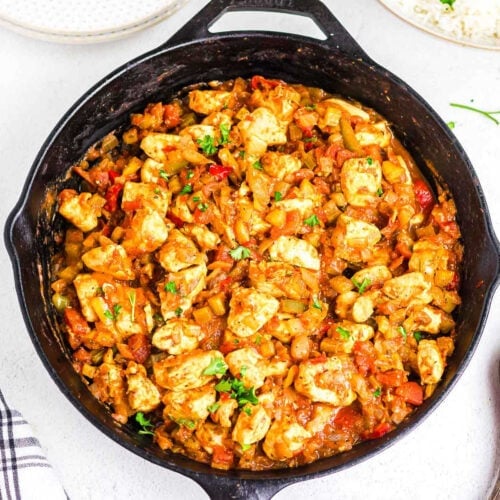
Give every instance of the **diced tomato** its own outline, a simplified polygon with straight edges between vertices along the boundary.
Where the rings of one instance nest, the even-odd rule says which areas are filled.
[[[273,227],[270,234],[272,239],[276,239],[282,235],[291,235],[296,233],[301,228],[303,223],[303,219],[299,210],[292,210],[288,212],[287,211],[286,216],[285,223],[283,227]]]
[[[104,206],[105,209],[111,212],[117,211],[118,205],[118,200],[121,193],[123,189],[123,184],[115,183],[107,189],[105,196],[106,202]]]
[[[456,272],[454,272],[453,278],[446,288],[448,291],[458,290],[460,283],[460,277],[458,273]],[[483,285],[479,285],[481,286],[475,286],[478,288]],[[485,282],[481,283],[484,284],[484,283]]]
[[[258,75],[256,75],[252,77],[251,82],[251,86],[252,90],[256,90],[257,88],[272,89],[283,83],[279,80],[269,79],[263,78],[265,77]]]
[[[409,381],[404,383],[400,386],[395,389],[396,395],[400,396],[407,402],[414,405],[419,405],[423,403],[423,388],[416,382]]]
[[[428,186],[423,180],[419,179],[414,181],[414,191],[416,199],[424,213],[428,213],[434,204],[434,199],[433,195]]]
[[[218,181],[221,181],[225,179],[233,170],[233,168],[229,166],[220,165],[212,164],[209,168],[209,173],[215,177]]]
[[[370,432],[365,432],[362,436],[363,438],[368,440],[373,439],[377,439],[381,437],[387,433],[392,430],[392,425],[386,422],[381,422]]]
[[[219,290],[223,292],[227,292],[229,287],[233,281],[233,279],[231,276],[227,276],[227,277],[220,281],[219,284]]]
[[[230,249],[230,248],[225,245],[220,245],[217,249],[215,254],[214,261],[230,262],[234,262],[234,260],[229,253]]]
[[[177,149],[177,147],[173,145],[167,145],[162,148],[162,150],[163,152],[168,153]]]
[[[406,382],[407,376],[406,372],[402,370],[388,370],[390,371],[376,373],[377,380],[383,385],[387,387],[397,387],[401,385]]]
[[[334,419],[334,423],[336,427],[345,430],[353,430],[362,420],[362,415],[352,408],[353,407],[347,406],[349,407],[342,407],[337,413]]]
[[[184,225],[184,221],[171,212],[167,212],[167,218],[171,220],[175,225],[178,228],[182,228]]]
[[[324,336],[335,323],[334,319],[332,318],[327,317],[323,322],[320,328],[319,329],[318,334],[320,338]]]
[[[369,372],[375,373],[375,362],[376,356],[374,350],[373,344],[368,341],[356,341],[353,347],[354,357],[355,364],[357,365],[359,373],[365,377]]]
[[[164,122],[167,128],[173,128],[177,126],[181,123],[181,109],[179,105],[175,104],[168,104],[163,106],[164,110],[163,115]]]
[[[239,344],[235,344],[234,342],[228,342],[230,341],[226,342],[225,342],[220,345],[219,350],[221,353],[225,355],[241,347]]]
[[[234,454],[232,450],[224,446],[216,445],[213,448],[212,462],[211,465],[216,468],[223,469],[228,469],[232,466],[234,459]]]
[[[68,341],[72,349],[77,349],[81,344],[84,337],[87,336],[90,331],[90,328],[86,320],[79,311],[70,307],[66,307],[64,310],[64,317],[66,325],[67,325]]]

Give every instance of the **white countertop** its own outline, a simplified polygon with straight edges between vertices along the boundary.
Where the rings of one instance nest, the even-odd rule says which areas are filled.
[[[447,499],[458,500],[485,499],[499,464],[500,391],[498,368],[500,353],[500,293],[496,293],[480,343],[466,371],[446,399],[418,428],[378,455],[356,466],[335,474],[289,486],[276,495],[276,499],[294,498],[335,499]],[[145,461],[112,441],[91,425],[62,395],[38,359],[23,322],[14,287],[10,261],[3,245],[0,251],[0,272],[3,278],[0,288],[0,357],[0,386],[10,404],[23,413],[32,426],[71,499],[206,499],[206,493],[190,479]],[[500,110],[500,52],[470,48],[447,42],[413,28],[394,16],[375,0],[325,0],[328,6],[371,57],[404,80],[425,98],[445,121],[456,121],[454,132],[470,157],[484,189],[496,233],[500,234],[500,127],[481,115],[449,107],[450,102],[470,103],[487,110]],[[201,7],[204,2],[190,2],[168,20],[123,40],[94,45],[61,45],[29,39],[0,27],[0,187],[0,221],[2,228],[9,212],[17,201],[29,169],[44,140],[64,112],[94,83],[119,65],[165,41]],[[261,15],[236,15],[237,26],[244,29],[263,22]],[[277,22],[272,22],[283,30],[303,23]],[[40,484],[40,500],[45,498]]]

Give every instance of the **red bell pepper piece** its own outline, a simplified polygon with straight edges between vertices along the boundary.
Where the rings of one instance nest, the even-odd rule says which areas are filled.
[[[175,225],[178,228],[182,228],[184,225],[184,221],[169,211],[168,213],[167,211],[167,218],[171,220]]]
[[[283,83],[279,80],[267,79],[262,76],[258,75],[252,77],[251,82],[251,86],[252,90],[255,90],[260,87],[265,88],[274,88]]]
[[[116,183],[108,188],[105,195],[106,203],[104,206],[105,209],[111,212],[115,212],[118,207],[118,199],[121,192],[123,188],[123,184]]]
[[[423,388],[416,382],[409,381],[403,384],[395,389],[396,395],[400,396],[407,402],[414,405],[419,405],[423,403]]]
[[[220,165],[212,164],[209,168],[209,173],[215,177],[218,181],[221,181],[228,177],[228,176],[233,170],[233,168],[229,166]]]
[[[423,212],[428,213],[434,204],[434,198],[432,193],[427,185],[423,180],[417,179],[414,183],[414,190],[416,199],[420,206]]]
[[[373,439],[377,439],[381,437],[387,433],[391,430],[392,430],[392,425],[386,422],[380,422],[371,432],[367,432],[363,433],[363,438],[369,440]]]

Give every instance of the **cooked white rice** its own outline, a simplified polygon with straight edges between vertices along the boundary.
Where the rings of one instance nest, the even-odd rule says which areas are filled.
[[[414,23],[448,37],[466,42],[500,47],[500,0],[455,0],[452,8],[438,0],[383,0],[385,4]]]

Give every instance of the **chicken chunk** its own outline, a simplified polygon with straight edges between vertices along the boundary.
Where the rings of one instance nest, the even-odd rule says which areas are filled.
[[[417,304],[427,304],[432,301],[431,288],[431,283],[429,283],[421,272],[411,272],[385,281],[382,290],[390,299],[401,307],[405,307]]]
[[[159,349],[168,352],[169,354],[176,355],[192,351],[197,348],[203,336],[202,328],[197,324],[183,318],[172,318],[154,332],[152,339],[152,344]]]
[[[232,427],[233,424],[231,419],[234,413],[238,407],[238,403],[235,399],[229,398],[229,399],[218,400],[218,408],[211,415],[212,420],[217,423],[221,426],[227,428]]]
[[[157,408],[161,401],[159,390],[148,377],[146,370],[143,366],[133,362],[129,362],[126,372],[127,384],[127,395],[130,406],[134,412],[140,411],[145,413],[150,412]]]
[[[242,445],[249,445],[257,442],[264,438],[271,425],[271,419],[264,407],[260,405],[248,405],[248,413],[244,411],[240,412],[232,433],[232,439]]]
[[[129,254],[136,255],[142,253],[153,252],[157,249],[164,243],[168,236],[168,232],[172,225],[167,225],[164,218],[156,211],[146,208],[137,210],[132,219],[130,228],[126,230],[124,239],[122,243],[123,246]]]
[[[366,267],[356,272],[352,277],[352,281],[361,284],[366,283],[366,287],[373,286],[377,286],[381,285],[386,281],[392,278],[392,273],[386,266],[382,265],[372,266]]]
[[[427,305],[419,305],[411,308],[408,316],[403,325],[407,332],[412,332],[420,330],[433,334],[447,333],[454,327],[455,323],[452,317],[441,309]]]
[[[132,268],[131,260],[128,256],[124,247],[120,245],[110,243],[106,245],[94,248],[82,255],[82,260],[87,267],[95,271],[108,274],[119,280],[131,280],[135,278],[135,274]]]
[[[281,121],[287,123],[291,121],[300,101],[301,97],[299,93],[290,86],[281,84],[268,91],[262,91],[258,89],[254,90],[251,96],[251,104],[256,107],[264,107],[268,109]]]
[[[214,449],[224,446],[224,442],[228,439],[228,430],[219,425],[214,424],[209,422],[205,422],[197,428],[196,432],[196,436],[201,445],[206,452],[210,454],[214,454]]]
[[[291,458],[303,449],[307,440],[312,437],[311,433],[298,423],[293,421],[290,417],[285,417],[279,421],[274,421],[266,435],[263,445],[263,450],[268,457],[273,460],[285,460]]]
[[[154,183],[133,182],[128,181],[124,183],[121,206],[123,210],[136,210],[142,208],[147,208],[156,211],[161,217],[165,217],[167,212],[171,196],[170,192],[166,189]]]
[[[315,274],[318,281],[318,286],[312,291],[308,286],[311,280],[305,281],[300,268],[294,266],[283,262],[265,262],[267,261],[256,262],[252,261],[249,265],[249,276],[251,285],[258,291],[271,295],[277,298],[287,297],[293,299],[307,299],[313,293],[317,293],[317,288],[319,288],[319,274]]]
[[[327,424],[331,422],[334,418],[337,412],[337,410],[334,406],[321,403],[315,403],[313,406],[313,410],[311,419],[307,422],[306,426],[306,430],[313,435],[322,432]]]
[[[207,115],[223,109],[227,106],[231,96],[231,92],[220,90],[194,90],[189,93],[189,108],[197,113]]]
[[[181,391],[167,391],[163,396],[162,401],[165,406],[163,413],[164,418],[168,418],[176,422],[180,425],[184,425],[193,429],[198,421],[204,421],[209,416],[209,412],[208,408],[216,402],[216,391],[213,384],[207,384],[199,387]]]
[[[158,183],[161,177],[166,174],[163,163],[156,161],[151,158],[147,158],[144,163],[140,171],[141,179],[142,183]]]
[[[206,257],[198,249],[193,241],[176,228],[169,232],[168,238],[161,248],[158,255],[158,259],[162,267],[169,272],[177,272],[193,265],[199,265],[205,263]]]
[[[331,356],[324,360],[308,360],[300,363],[297,376],[295,379],[295,389],[300,393],[309,398],[313,401],[327,403],[337,406],[348,406],[356,399],[356,395],[351,387],[350,380],[351,373],[346,362],[343,358]]]
[[[377,193],[381,187],[382,173],[380,162],[371,158],[353,158],[345,161],[342,167],[340,179],[342,190],[348,203],[357,207],[363,207],[376,205],[379,199]]]
[[[361,146],[366,146],[376,144],[382,148],[386,148],[389,146],[392,136],[386,122],[381,121],[373,124],[365,123],[358,124],[355,129],[355,136]]]
[[[223,356],[219,351],[215,350],[204,351],[200,350],[196,350],[191,352],[179,355],[175,357],[171,357],[160,360],[153,364],[154,376],[157,384],[161,387],[177,392],[201,387],[214,379],[214,375],[208,375],[204,373],[210,364],[216,359],[224,360]]]
[[[186,234],[193,237],[199,247],[203,250],[215,250],[221,242],[220,238],[218,234],[209,230],[206,226],[198,225],[188,225],[183,229]]]
[[[266,151],[268,146],[273,145],[285,144],[287,141],[286,131],[287,127],[286,123],[280,123],[274,114],[268,109],[264,107],[259,107],[238,123],[238,128],[245,146],[245,150],[248,155],[260,158]]]
[[[166,276],[165,285],[159,288],[159,292],[161,303],[161,309],[163,318],[167,320],[179,315],[176,311],[180,311],[181,314],[191,308],[194,301],[199,293],[205,288],[207,269],[205,263],[193,266],[174,273],[170,273]]]
[[[442,356],[436,341],[432,340],[421,340],[418,345],[417,362],[422,384],[435,384],[440,381],[444,371],[445,366],[445,362]]]
[[[59,203],[58,212],[83,232],[87,232],[96,228],[98,224],[98,219],[102,213],[102,209],[106,202],[106,200],[97,194],[91,194],[87,192],[78,194],[77,192],[71,189],[65,189],[59,194],[58,199]]]
[[[292,155],[271,151],[269,151],[262,156],[261,162],[265,172],[272,177],[281,180],[286,176],[294,173],[301,169],[302,163],[298,157]]]
[[[365,341],[374,337],[374,330],[372,326],[362,323],[355,323],[343,320],[338,326],[335,333],[339,337],[339,343],[337,352],[343,352],[347,354],[352,352],[354,345],[357,341]]]
[[[100,282],[92,274],[78,274],[73,282],[80,304],[81,311],[86,320],[90,322],[93,322],[97,320],[97,316],[91,305],[91,299],[99,295],[101,288]]]
[[[270,295],[258,291],[252,288],[247,288],[237,287],[233,292],[230,302],[230,309],[227,322],[228,327],[233,333],[239,337],[247,337],[253,335],[275,315],[279,308],[279,301]]]
[[[353,116],[361,117],[363,121],[367,121],[370,119],[369,114],[360,107],[350,102],[343,99],[337,98],[329,98],[321,102],[333,105]]]
[[[225,359],[230,371],[233,376],[241,379],[247,388],[253,387],[256,389],[260,388],[264,383],[266,375],[264,368],[263,357],[259,354],[257,350],[251,347],[247,347],[235,350],[227,354]]]
[[[177,135],[161,133],[150,133],[142,139],[140,146],[143,151],[152,159],[162,164],[166,162],[167,158],[166,152],[170,148],[176,148],[181,143],[181,137]]]
[[[286,262],[293,265],[317,271],[320,269],[320,258],[317,250],[313,245],[306,241],[292,236],[281,236],[274,241],[269,250],[270,259],[274,261]]]

